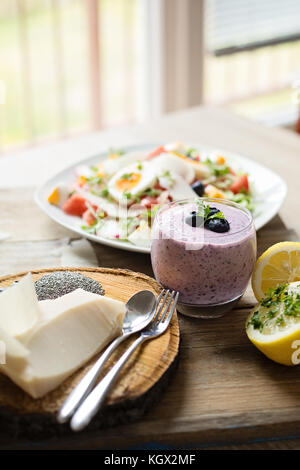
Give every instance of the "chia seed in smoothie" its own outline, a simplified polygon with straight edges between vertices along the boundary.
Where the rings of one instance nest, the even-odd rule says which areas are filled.
[[[179,299],[180,303],[195,305],[214,305],[229,302],[242,296],[248,284],[256,258],[256,234],[251,215],[247,211],[235,204],[215,202],[209,204],[222,212],[229,223],[230,227],[229,231],[225,233],[219,233],[209,230],[203,224],[197,227],[186,224],[187,216],[197,209],[197,205],[190,201],[183,204],[175,203],[159,211],[156,217],[152,233],[151,256],[153,269],[156,279],[164,286],[180,293]]]

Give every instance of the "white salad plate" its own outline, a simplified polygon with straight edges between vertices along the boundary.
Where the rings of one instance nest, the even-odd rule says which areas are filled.
[[[258,230],[270,221],[278,212],[286,196],[287,190],[287,186],[283,179],[271,170],[246,157],[222,149],[218,149],[206,146],[189,143],[190,146],[199,150],[200,154],[210,155],[219,153],[225,156],[227,163],[237,172],[241,171],[248,174],[251,190],[253,194],[255,205],[255,209],[253,214],[256,230]],[[150,253],[150,247],[137,246],[129,242],[109,239],[88,233],[80,227],[82,223],[80,218],[66,214],[59,208],[49,203],[47,199],[53,188],[61,183],[70,184],[74,181],[75,175],[75,168],[82,164],[87,165],[94,165],[107,158],[107,152],[103,152],[80,161],[75,164],[64,169],[52,177],[38,188],[35,193],[35,200],[39,207],[53,220],[66,228],[71,230],[79,235],[99,243],[112,247],[130,251],[145,253]],[[142,145],[123,148],[124,152],[143,151],[150,151],[157,147],[157,144]]]

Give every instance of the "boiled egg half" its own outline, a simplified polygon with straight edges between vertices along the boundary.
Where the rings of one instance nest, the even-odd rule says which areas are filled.
[[[156,173],[150,163],[144,162],[136,162],[136,163],[121,169],[112,177],[108,183],[108,190],[110,194],[115,200],[130,203],[140,194],[147,189],[153,186],[156,178]]]
[[[166,171],[170,171],[172,175],[173,174],[177,174],[181,176],[186,182],[190,184],[195,178],[195,172],[192,166],[190,165],[182,159],[170,153],[164,153],[152,159],[150,164],[152,165],[153,171],[157,174],[162,174]]]

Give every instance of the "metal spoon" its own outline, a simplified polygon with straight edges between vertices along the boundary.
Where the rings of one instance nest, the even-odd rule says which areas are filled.
[[[70,394],[59,411],[57,418],[58,422],[62,423],[67,421],[72,415],[83,400],[91,390],[97,379],[105,363],[112,353],[118,346],[123,341],[131,335],[144,329],[152,320],[158,303],[160,298],[156,299],[155,295],[150,290],[143,290],[133,295],[126,304],[126,313],[123,321],[122,334],[114,340]]]

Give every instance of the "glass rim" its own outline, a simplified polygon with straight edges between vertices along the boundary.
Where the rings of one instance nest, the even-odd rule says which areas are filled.
[[[181,205],[185,204],[194,203],[198,200],[202,200],[206,202],[211,202],[223,205],[231,206],[243,212],[248,216],[249,222],[246,226],[232,233],[230,231],[221,233],[222,236],[226,236],[233,235],[243,232],[247,231],[253,224],[254,226],[254,220],[253,216],[249,210],[245,207],[240,204],[235,202],[228,199],[215,198],[205,197],[196,197],[194,198],[187,198],[179,200],[166,203],[161,207],[159,209],[156,214],[154,223],[155,222],[159,223],[158,219],[162,212],[176,206],[177,205]]]

